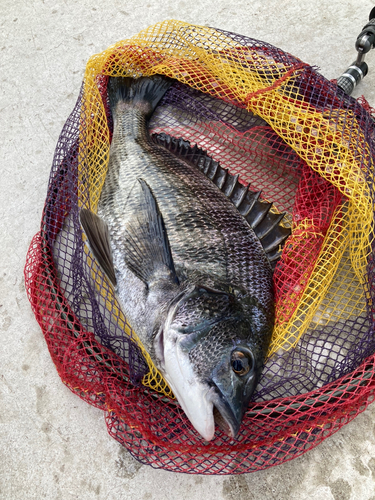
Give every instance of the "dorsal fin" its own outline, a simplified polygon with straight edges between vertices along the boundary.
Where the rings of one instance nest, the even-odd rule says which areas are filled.
[[[211,158],[206,152],[196,146],[192,147],[189,142],[181,138],[177,139],[164,133],[152,135],[152,138],[155,143],[164,147],[177,156],[181,157],[194,164],[210,179],[214,182],[225,195],[229,198],[251,226],[262,244],[273,269],[281,255],[281,250],[286,240],[291,233],[291,229],[281,226],[280,223],[285,214],[276,214],[270,211],[272,204],[259,199],[261,192],[254,192],[249,189],[250,185],[246,186],[242,184],[238,181],[239,176],[230,174],[228,170],[221,167],[219,163]]]

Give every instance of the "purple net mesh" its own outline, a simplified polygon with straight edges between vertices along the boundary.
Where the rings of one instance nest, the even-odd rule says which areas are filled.
[[[103,276],[93,263],[84,244],[78,216],[81,206],[91,207],[95,181],[89,172],[90,153],[85,135],[87,100],[83,86],[74,109],[63,128],[55,152],[40,232],[31,245],[25,271],[30,301],[41,325],[51,353],[63,381],[81,397],[105,410],[109,433],[125,445],[140,462],[171,470],[206,473],[236,473],[257,470],[294,458],[320,442],[364,409],[373,396],[373,354],[375,350],[373,294],[374,290],[374,254],[372,246],[367,259],[366,280],[360,283],[353,267],[350,241],[346,243],[329,288],[303,335],[291,348],[279,347],[269,357],[238,439],[232,442],[218,430],[216,442],[207,447],[190,427],[177,403],[168,396],[141,384],[150,369],[126,319],[115,313],[120,307]],[[248,109],[247,104],[227,95],[216,95],[202,86],[176,82],[161,101],[149,124],[150,134],[165,133],[188,140],[204,150],[245,184],[250,182],[253,190],[262,190],[263,198],[274,202],[278,211],[287,211],[286,222],[293,227],[293,237],[306,239],[305,250],[292,260],[289,248],[275,270],[277,300],[297,302],[302,295],[285,295],[286,276],[300,277],[300,267],[310,265],[312,273],[332,224],[339,216],[337,243],[344,246],[345,221],[350,215],[350,204],[341,187],[322,179],[275,129],[273,122]],[[246,51],[260,55],[249,62],[240,50],[227,56],[228,60],[257,71],[266,87],[276,84],[271,64],[263,68],[261,56],[271,58],[274,65],[295,76],[280,85],[280,92],[302,108],[307,104],[332,124],[344,130],[367,185],[367,196],[373,211],[374,195],[373,175],[374,141],[374,124],[368,104],[350,98],[308,66],[286,53],[267,44],[217,29],[218,36],[225,35]],[[111,136],[112,124],[106,91],[107,73],[97,77],[97,85],[107,113],[107,127]],[[317,230],[299,234],[299,222],[308,218]]]

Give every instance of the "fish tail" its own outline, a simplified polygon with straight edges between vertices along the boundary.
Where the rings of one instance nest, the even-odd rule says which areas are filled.
[[[108,83],[108,92],[110,107],[113,114],[118,103],[123,102],[135,107],[140,108],[147,116],[151,114],[165,93],[173,83],[172,79],[159,75],[155,75],[150,77],[141,77],[137,79],[129,77],[110,77]]]

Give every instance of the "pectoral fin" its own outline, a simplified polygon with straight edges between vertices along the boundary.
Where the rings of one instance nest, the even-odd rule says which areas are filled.
[[[102,269],[108,277],[111,282],[116,286],[116,281],[109,236],[108,227],[104,220],[89,210],[83,208],[80,212],[80,221],[83,229],[88,239],[90,247],[95,258]]]
[[[140,184],[142,193],[139,206],[137,208],[137,212],[132,222],[126,227],[124,242],[124,256],[126,264],[133,273],[148,286],[153,280],[164,281],[168,281],[177,284],[179,283],[176,273],[165,226],[162,215],[155,198],[148,184],[143,179],[138,179]]]

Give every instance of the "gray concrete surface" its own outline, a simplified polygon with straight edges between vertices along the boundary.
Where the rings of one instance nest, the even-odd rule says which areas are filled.
[[[179,475],[139,465],[106,432],[103,413],[80,400],[61,383],[49,355],[41,332],[32,313],[24,291],[23,270],[26,252],[32,237],[38,230],[53,153],[61,129],[76,100],[87,59],[92,55],[156,22],[170,18],[223,28],[270,42],[319,67],[327,78],[337,77],[355,57],[354,42],[374,3],[368,0],[333,1],[283,0],[217,0],[173,1],[67,0],[0,0],[0,163],[0,214],[1,226],[0,251],[0,499],[7,499],[175,499],[235,500],[246,499],[375,500],[375,404],[319,447],[302,457],[266,471],[237,477],[208,477]],[[375,51],[368,56],[370,73],[356,93],[364,95],[375,106]]]

